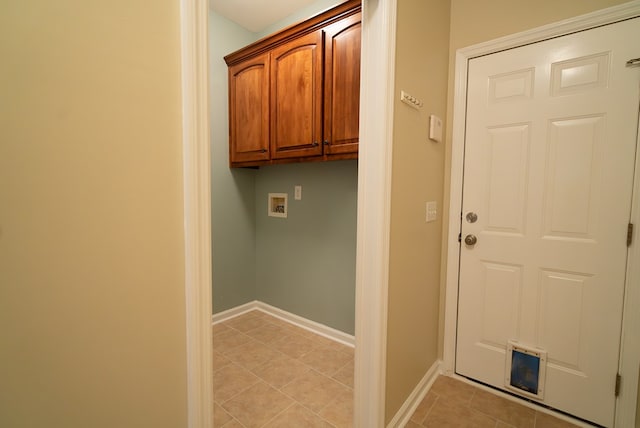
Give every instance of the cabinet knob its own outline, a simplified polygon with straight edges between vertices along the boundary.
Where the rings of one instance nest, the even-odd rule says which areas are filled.
[[[330,144],[328,140],[324,140],[323,143],[323,145],[329,145]]]
[[[262,153],[266,153],[267,151],[267,149],[264,149],[264,148],[259,151]]]
[[[316,147],[320,144],[316,141],[314,141],[312,144],[312,146]]]

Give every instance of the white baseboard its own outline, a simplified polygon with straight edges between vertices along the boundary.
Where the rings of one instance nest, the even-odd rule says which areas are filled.
[[[400,428],[405,426],[409,421],[416,409],[422,401],[440,373],[442,361],[440,360],[436,360],[415,388],[387,426],[387,428]]]
[[[254,310],[259,310],[263,312],[299,327],[332,340],[351,347],[355,347],[355,337],[353,336],[320,323],[315,322],[289,312],[256,300],[216,314],[212,315],[212,323],[215,324],[228,320]]]
[[[212,315],[212,324],[216,324],[236,317],[243,314],[251,311],[257,309],[257,305],[258,301],[254,301],[220,312]]]

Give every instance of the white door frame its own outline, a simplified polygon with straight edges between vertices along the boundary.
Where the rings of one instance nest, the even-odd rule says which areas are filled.
[[[380,428],[384,426],[385,397],[388,279],[392,148],[396,22],[397,0],[363,0],[362,48],[360,106],[360,140],[364,142],[359,147],[358,178],[356,280],[354,402],[354,427],[359,428]]]
[[[640,0],[617,6],[483,43],[460,49],[456,53],[454,94],[450,208],[447,257],[444,332],[443,367],[446,374],[454,373],[455,365],[458,288],[458,272],[460,257],[458,238],[460,230],[460,216],[457,214],[462,212],[462,196],[467,80],[467,66],[470,59],[504,50],[521,46],[634,17],[640,16]],[[616,404],[616,427],[634,427],[637,396],[637,383],[640,360],[640,334],[634,326],[640,325],[640,310],[626,310],[623,316],[621,355],[619,369],[623,379],[621,391]],[[625,298],[625,308],[640,308],[640,250],[637,242],[629,249],[629,262]],[[640,160],[634,176],[635,190],[633,206],[632,221],[640,228]]]
[[[359,156],[356,279],[356,334],[354,415],[356,428],[381,428],[384,424],[384,407],[386,356],[386,326],[388,271],[390,194],[396,18],[397,0],[363,0],[363,35],[360,137],[366,144],[361,147]],[[208,97],[208,0],[180,0],[181,19],[183,143],[183,169],[185,252],[185,293],[186,299],[188,428],[212,428],[212,407],[211,342],[210,327],[212,307],[211,272],[210,208],[211,204],[210,181],[211,168],[210,155]]]
[[[183,200],[186,325],[187,423],[188,428],[213,428],[213,398],[211,328],[212,306],[211,255],[211,200],[210,179],[211,175],[209,125],[208,48],[208,0],[179,0],[180,14],[182,109]]]

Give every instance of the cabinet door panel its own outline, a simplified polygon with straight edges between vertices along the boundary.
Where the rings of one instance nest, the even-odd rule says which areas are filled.
[[[238,162],[269,160],[269,71],[270,65],[268,52],[255,58],[229,68],[230,136],[230,157],[231,163]]]
[[[272,69],[271,80],[272,95],[271,104],[272,159],[320,155],[322,154],[321,138],[322,128],[322,31],[316,31],[287,43],[275,49],[272,53],[271,65]]]
[[[359,137],[359,112],[360,76],[361,20],[361,12],[325,28],[325,115],[324,126],[325,154],[357,153]]]

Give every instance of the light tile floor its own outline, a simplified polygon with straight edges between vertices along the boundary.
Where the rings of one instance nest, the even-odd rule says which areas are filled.
[[[339,428],[352,426],[353,402],[353,348],[338,343],[256,310],[213,326],[214,428],[264,428],[307,427]]]
[[[213,326],[214,428],[312,428],[316,427],[331,428],[352,427],[354,354],[353,349],[256,310]],[[416,410],[406,428],[452,427],[529,428],[567,428],[576,426],[451,378],[441,376],[436,381]]]
[[[440,376],[429,391],[414,413],[406,428],[456,427],[499,428],[568,428],[577,426],[506,399],[463,382],[449,377]]]

